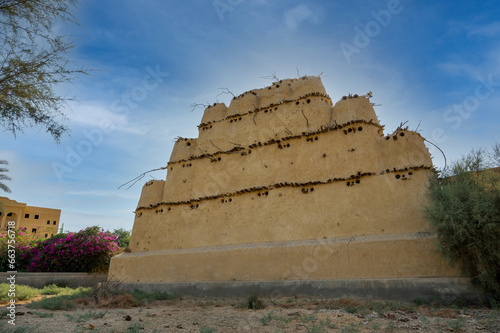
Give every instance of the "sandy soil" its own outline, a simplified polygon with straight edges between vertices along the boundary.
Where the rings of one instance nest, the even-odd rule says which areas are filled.
[[[212,299],[186,298],[170,301],[158,301],[139,307],[111,308],[102,308],[94,306],[81,306],[71,311],[51,311],[40,309],[30,309],[24,304],[17,307],[16,327],[19,332],[65,332],[184,332],[353,332],[500,332],[500,311],[483,308],[435,308],[428,306],[411,306],[405,310],[403,306],[395,306],[389,309],[375,311],[371,309],[355,309],[360,304],[351,300],[336,301],[336,307],[340,304],[340,308],[333,308],[331,300],[295,297],[274,299],[263,299],[266,307],[260,310],[250,310],[244,307],[245,299]],[[0,322],[2,332],[14,332],[5,317]]]

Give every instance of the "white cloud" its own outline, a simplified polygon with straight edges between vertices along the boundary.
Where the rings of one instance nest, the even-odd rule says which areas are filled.
[[[287,27],[295,31],[300,25],[306,21],[308,21],[312,23],[317,24],[319,21],[318,17],[312,12],[310,8],[305,5],[300,5],[292,9],[286,11],[284,15],[284,22]]]
[[[469,31],[467,35],[468,37],[473,36],[478,36],[491,37],[498,36],[500,33],[500,22],[496,21],[486,25],[479,26],[475,26],[469,29]]]

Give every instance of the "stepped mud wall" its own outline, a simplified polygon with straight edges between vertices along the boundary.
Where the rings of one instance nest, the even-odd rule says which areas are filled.
[[[327,94],[319,77],[303,77],[299,79],[283,80],[263,89],[253,90],[234,98],[228,107],[217,103],[205,110],[197,139],[178,138],[167,166],[166,181],[150,181],[145,184],[137,207],[129,252],[112,258],[109,275],[126,283],[162,283],[214,281],[258,281],[409,278],[422,277],[456,277],[461,275],[458,269],[449,267],[435,252],[436,237],[421,214],[428,179],[433,171],[432,161],[423,139],[418,133],[401,128],[385,136],[368,96],[346,95],[334,105]]]

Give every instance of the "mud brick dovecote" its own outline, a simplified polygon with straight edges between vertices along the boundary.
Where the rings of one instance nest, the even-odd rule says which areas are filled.
[[[206,108],[200,125],[198,138],[178,138],[172,152],[165,181],[150,181],[145,184],[137,207],[129,252],[112,258],[109,275],[124,282],[263,281],[433,277],[460,276],[459,270],[448,266],[434,251],[435,235],[422,215],[427,183],[433,167],[431,157],[420,134],[403,128],[385,136],[368,96],[351,95],[342,97],[334,106],[319,77],[304,76],[298,79],[281,80],[266,88],[248,91],[234,98],[228,106],[218,103]]]

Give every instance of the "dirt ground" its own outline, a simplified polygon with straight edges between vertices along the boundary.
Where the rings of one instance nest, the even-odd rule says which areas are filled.
[[[67,332],[123,332],[127,333],[140,332],[201,332],[205,333],[244,332],[476,332],[500,332],[500,311],[483,308],[434,307],[430,305],[417,306],[413,304],[391,303],[382,307],[382,303],[374,301],[334,300],[299,297],[263,299],[265,309],[251,310],[246,307],[246,299],[213,299],[187,298],[165,301],[157,301],[138,307],[104,308],[91,305],[80,306],[73,311],[52,311],[40,309],[30,309],[24,304],[17,306],[16,329],[7,324],[7,318],[0,319],[0,332],[34,332],[38,333]]]

